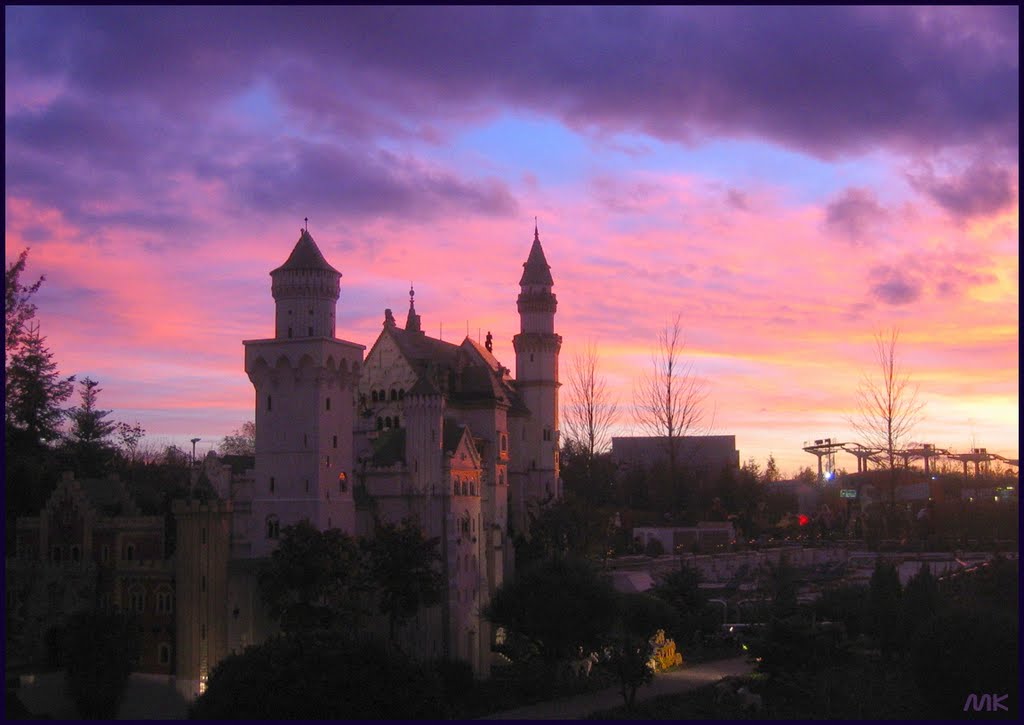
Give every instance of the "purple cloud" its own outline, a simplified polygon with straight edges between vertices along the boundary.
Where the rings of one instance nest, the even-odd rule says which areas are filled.
[[[921,296],[921,287],[919,282],[911,277],[907,271],[887,266],[879,266],[872,269],[869,273],[869,279],[873,282],[870,289],[873,296],[880,301],[892,305],[904,305],[916,301]]]
[[[937,176],[930,166],[919,172],[908,174],[908,179],[914,188],[929,197],[956,218],[962,219],[995,213],[1013,204],[1017,197],[1014,173],[989,161],[977,160],[958,175]]]
[[[888,213],[878,202],[873,192],[864,188],[848,188],[826,206],[825,224],[828,229],[837,233],[852,242],[870,242],[869,238],[875,227],[886,219]]]
[[[350,98],[372,118],[357,120],[364,133],[409,129],[408,119],[465,120],[505,103],[556,116],[575,127],[598,131],[643,131],[667,140],[692,141],[714,136],[756,136],[828,158],[880,144],[919,152],[982,140],[1006,149],[1018,142],[1018,8],[582,8],[16,8],[7,10],[7,63],[14,73],[64,77],[84,93],[145,99],[167,113],[199,115],[263,79],[311,122],[346,124],[343,99]]]

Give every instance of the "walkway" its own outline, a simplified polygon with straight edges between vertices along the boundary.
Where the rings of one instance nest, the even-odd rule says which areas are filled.
[[[717,681],[722,677],[744,675],[753,671],[754,666],[745,656],[692,666],[657,675],[652,683],[641,687],[636,694],[637,702],[664,695],[683,693]],[[547,720],[582,719],[593,713],[623,705],[623,699],[618,687],[519,708],[490,715],[479,719],[490,720]]]

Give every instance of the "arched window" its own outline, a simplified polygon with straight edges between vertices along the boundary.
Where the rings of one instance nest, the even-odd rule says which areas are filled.
[[[78,546],[71,546],[71,558],[73,562],[79,562],[81,557],[80,550]]]
[[[389,416],[385,418],[385,429],[390,429],[392,426],[392,420],[390,416]]]
[[[383,418],[379,417],[377,419],[377,429],[378,431],[383,430],[384,427],[384,423]]]
[[[385,390],[379,390],[378,393],[378,397],[381,402],[383,402],[387,400],[386,394]]]
[[[376,390],[372,390],[374,391],[371,391],[371,398],[372,402],[377,402],[378,400],[378,395]]]
[[[453,495],[459,495],[459,486],[458,481],[454,481],[456,482],[453,482]]]
[[[347,492],[347,474],[344,472],[340,472],[338,478],[339,488],[339,492],[343,493]]]
[[[61,548],[57,546],[52,547],[51,556],[53,562],[58,563],[60,562],[62,557]]]
[[[289,339],[293,337],[293,331],[292,327],[288,327],[287,331],[287,335]]]
[[[404,393],[405,393],[404,389],[399,389],[398,394],[399,401],[404,399]]]
[[[391,401],[395,401],[398,399],[397,394],[397,390],[393,388],[390,391],[390,399]]]
[[[466,481],[463,481],[462,484],[461,488],[462,492],[462,495],[468,495],[468,486]]]
[[[503,452],[507,451],[507,439],[506,435],[503,434],[500,436],[501,450]]]
[[[394,425],[395,429],[400,427],[399,416],[395,416],[394,421]]]
[[[169,665],[171,660],[170,654],[171,652],[170,645],[166,643],[160,643],[158,647],[158,660],[161,665]]]
[[[471,481],[470,481],[469,486],[469,495],[474,496],[476,495],[476,489],[475,482]]]
[[[279,539],[280,527],[278,517],[272,514],[273,515],[268,516],[266,521],[267,529],[267,539]]]
[[[129,595],[129,611],[139,612],[140,613],[144,611],[145,600],[144,599],[144,591],[139,587],[135,587],[130,590]]]

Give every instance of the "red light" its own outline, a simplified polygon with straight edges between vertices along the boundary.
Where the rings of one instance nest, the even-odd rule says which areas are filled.
[[[798,518],[798,526],[804,526],[808,524],[809,520],[808,516],[799,513]]]

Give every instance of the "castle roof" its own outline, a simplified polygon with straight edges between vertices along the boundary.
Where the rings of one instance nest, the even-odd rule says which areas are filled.
[[[271,272],[272,276],[276,272],[298,270],[309,271],[326,271],[341,275],[326,260],[307,229],[303,229],[299,239],[285,263]]]
[[[537,285],[552,286],[554,282],[539,239],[539,232],[535,226],[535,237],[527,261],[523,264],[524,270],[519,285]]]

